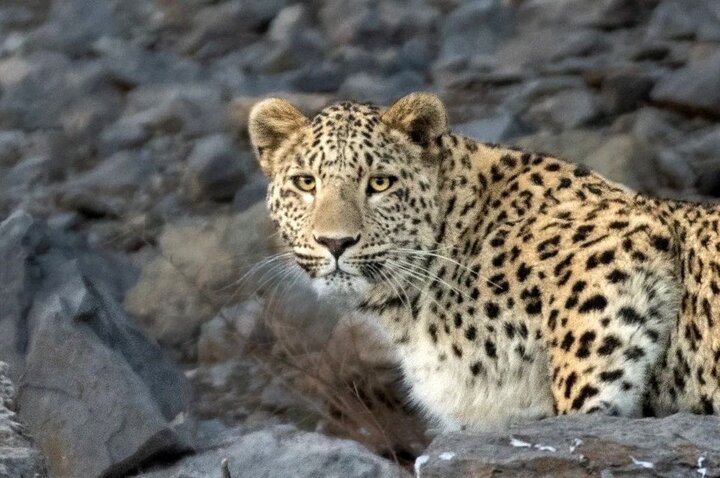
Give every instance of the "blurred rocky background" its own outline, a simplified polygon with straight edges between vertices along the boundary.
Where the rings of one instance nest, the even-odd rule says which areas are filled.
[[[554,154],[588,166],[635,189],[663,197],[714,201],[720,192],[720,3],[713,0],[324,0],[2,0],[0,11],[0,360],[7,362],[0,412],[0,476],[108,477],[136,474],[153,477],[326,476],[399,476],[413,472],[439,476],[497,470],[516,477],[539,463],[571,473],[652,473],[656,476],[718,472],[717,444],[689,435],[664,448],[663,433],[718,429],[714,418],[684,418],[641,427],[618,421],[597,425],[604,431],[626,425],[629,435],[591,439],[577,452],[582,432],[559,422],[526,429],[533,435],[517,447],[505,434],[481,438],[439,436],[427,451],[433,429],[406,402],[397,370],[382,338],[372,326],[313,298],[281,253],[263,207],[265,183],[252,158],[245,130],[248,108],[265,95],[286,96],[309,114],[340,98],[386,103],[410,91],[431,89],[446,100],[455,130],[484,141],[505,143]],[[638,453],[659,458],[646,462]]]

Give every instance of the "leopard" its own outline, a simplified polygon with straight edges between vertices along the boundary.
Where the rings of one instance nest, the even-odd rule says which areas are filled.
[[[269,215],[292,258],[289,267],[299,267],[320,295],[338,300],[379,327],[390,342],[407,388],[408,400],[442,430],[478,430],[557,415],[598,413],[624,417],[663,416],[681,411],[714,415],[720,408],[720,224],[720,206],[660,198],[632,191],[579,164],[548,155],[476,140],[451,132],[445,103],[434,93],[418,92],[404,96],[387,107],[355,101],[337,102],[308,117],[281,97],[264,99],[252,107],[248,119],[248,136],[261,170],[268,176],[267,205]]]

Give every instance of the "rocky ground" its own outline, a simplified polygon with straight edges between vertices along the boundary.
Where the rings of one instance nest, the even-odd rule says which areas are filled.
[[[339,97],[386,103],[412,90],[433,90],[446,100],[454,129],[479,139],[546,151],[589,166],[638,190],[661,196],[714,201],[720,193],[720,3],[712,0],[329,0],[314,2],[269,0],[4,0],[0,8],[0,278],[0,356],[17,388],[16,400],[5,401],[29,431],[19,439],[0,430],[0,476],[32,476],[46,468],[52,476],[220,476],[225,471],[235,478],[243,468],[273,474],[367,476],[435,473],[534,470],[535,459],[575,474],[652,472],[631,460],[667,460],[686,449],[687,467],[671,473],[717,473],[716,446],[704,440],[676,441],[662,454],[660,438],[638,452],[625,438],[610,446],[618,465],[592,457],[591,440],[560,431],[575,422],[551,420],[516,431],[533,448],[507,447],[508,433],[475,438],[438,436],[426,452],[432,433],[407,405],[387,348],[372,328],[314,299],[298,278],[282,268],[283,257],[267,258],[278,250],[262,204],[264,182],[251,156],[245,130],[248,110],[256,100],[270,94],[286,96],[310,114]],[[648,430],[710,428],[713,418],[684,417],[673,422],[623,422],[629,437],[649,438]],[[545,442],[556,448],[572,438],[583,438],[588,463],[563,449],[562,456],[533,446]],[[600,441],[620,422],[595,418]],[[13,456],[23,456],[23,471],[13,472]],[[27,436],[33,436],[46,464],[33,449]]]

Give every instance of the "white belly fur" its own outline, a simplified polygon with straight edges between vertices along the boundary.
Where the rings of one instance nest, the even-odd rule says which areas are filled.
[[[413,401],[424,409],[443,431],[450,431],[463,429],[480,430],[501,428],[518,419],[530,418],[534,419],[553,414],[553,402],[550,383],[547,354],[544,349],[528,350],[530,354],[539,354],[533,364],[522,362],[511,354],[499,354],[496,370],[492,370],[484,377],[473,378],[469,371],[470,360],[458,358],[450,353],[442,363],[438,358],[438,348],[428,340],[421,339],[400,349],[400,358]]]

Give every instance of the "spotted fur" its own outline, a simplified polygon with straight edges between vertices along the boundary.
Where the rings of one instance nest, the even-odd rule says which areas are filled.
[[[650,412],[663,415],[681,410],[716,414],[720,405],[720,315],[720,211],[718,207],[654,199],[633,193],[581,167],[551,157],[478,142],[449,132],[443,103],[430,94],[412,94],[386,109],[350,102],[330,106],[309,120],[283,100],[269,99],[253,108],[249,131],[262,167],[271,179],[268,194],[269,211],[299,264],[323,291],[358,294],[358,308],[380,323],[393,340],[414,400],[447,429],[488,427],[524,417],[597,412],[629,416]],[[358,238],[337,260],[316,238]],[[368,178],[379,173],[398,178],[390,189],[381,193],[368,193]],[[318,185],[313,193],[300,192],[290,179],[297,174],[313,175]]]

